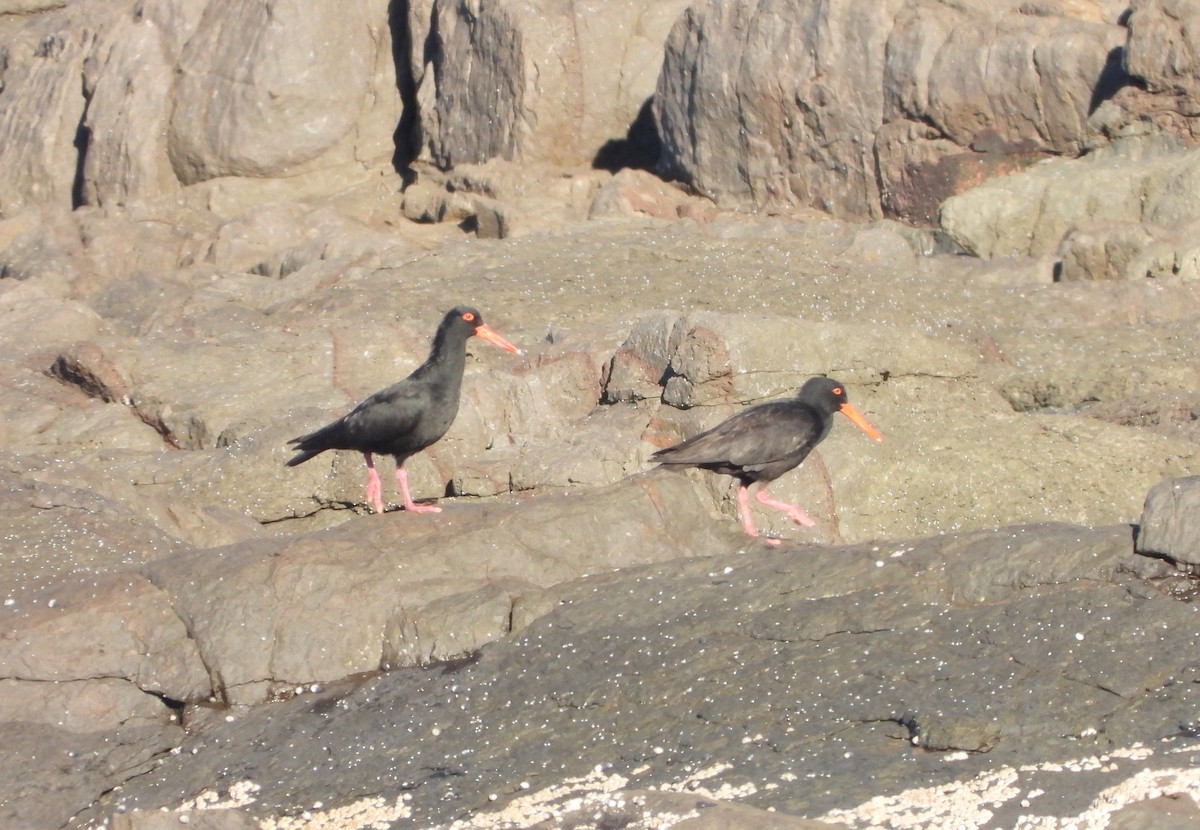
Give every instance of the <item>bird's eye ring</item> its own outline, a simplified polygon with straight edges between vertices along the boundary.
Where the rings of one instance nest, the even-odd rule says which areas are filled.
[[[845,392],[842,387],[836,387],[832,390],[832,394],[836,396],[841,395]]]
[[[473,312],[467,311],[468,312],[463,312],[461,316],[464,321],[469,322],[474,322],[476,316]]]

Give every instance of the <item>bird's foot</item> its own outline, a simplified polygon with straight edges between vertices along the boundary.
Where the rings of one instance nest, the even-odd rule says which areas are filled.
[[[794,511],[782,511],[795,523],[803,527],[815,527],[817,522],[801,509],[797,507]]]
[[[403,505],[406,512],[419,513],[435,513],[442,512],[442,508],[434,505],[422,505],[411,502],[407,502]]]
[[[814,527],[817,523],[806,512],[797,505],[777,500],[768,495],[765,491],[760,489],[755,497],[757,501],[781,512],[798,525],[805,527]]]
[[[401,493],[403,507],[405,511],[415,513],[432,513],[441,512],[441,508],[434,505],[418,505],[413,500],[409,489],[407,473],[402,464],[396,468],[396,481]]]

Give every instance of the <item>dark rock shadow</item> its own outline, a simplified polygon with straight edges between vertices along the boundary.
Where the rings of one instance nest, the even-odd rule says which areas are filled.
[[[72,210],[86,205],[85,192],[85,176],[84,172],[86,159],[91,143],[91,130],[86,124],[86,109],[81,117],[73,141],[73,145],[76,151],[76,163],[72,183]]]
[[[392,40],[392,57],[395,70],[396,86],[401,99],[402,109],[399,121],[393,134],[394,150],[392,160],[393,169],[402,177],[406,186],[413,177],[410,167],[420,153],[419,137],[420,110],[416,93],[416,81],[412,73],[409,58],[413,47],[411,30],[408,24],[409,0],[390,0],[388,8],[388,25]],[[427,42],[423,47],[423,53],[427,53],[431,45]],[[429,41],[433,41],[432,28]],[[436,18],[430,23],[436,25]]]
[[[614,172],[624,168],[632,168],[652,171],[657,164],[662,150],[662,143],[652,111],[652,98],[647,98],[643,104],[623,139],[612,139],[606,142],[595,155],[592,164],[593,169],[598,169]]]
[[[1135,83],[1134,79],[1126,73],[1123,67],[1123,47],[1115,47],[1108,53],[1105,64],[1101,71],[1093,90],[1088,109],[1089,117],[1105,101],[1113,97],[1121,87]]]

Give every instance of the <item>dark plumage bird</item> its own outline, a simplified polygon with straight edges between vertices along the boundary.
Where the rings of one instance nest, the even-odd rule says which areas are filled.
[[[396,462],[396,480],[402,496],[404,509],[411,512],[439,512],[440,507],[415,505],[410,495],[404,463],[409,457],[430,446],[443,437],[455,419],[459,406],[461,384],[465,366],[466,341],[474,335],[515,354],[520,352],[517,348],[484,324],[479,311],[468,306],[459,306],[446,313],[434,336],[432,349],[426,361],[405,379],[370,396],[343,417],[314,432],[288,441],[299,452],[285,464],[294,467],[327,450],[336,449],[363,452],[368,469],[367,500],[376,513],[384,513],[381,483],[373,461],[373,454],[393,455]]]
[[[738,502],[741,521],[747,535],[758,536],[749,509],[749,486],[756,482],[763,482],[755,497],[757,501],[782,512],[799,525],[810,527],[816,522],[797,505],[776,500],[767,494],[766,485],[800,464],[832,428],[832,414],[840,412],[848,417],[875,441],[882,441],[882,437],[848,401],[844,385],[823,376],[807,380],[795,398],[767,403],[744,409],[712,428],[651,456],[651,460],[670,466],[692,466],[732,476],[739,481]]]

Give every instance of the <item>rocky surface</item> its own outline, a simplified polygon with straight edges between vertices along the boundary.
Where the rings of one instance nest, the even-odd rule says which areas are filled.
[[[415,826],[444,826],[460,815],[501,812],[520,799],[542,803],[532,815],[552,814],[583,787],[705,793],[788,814],[842,820],[880,796],[895,798],[914,781],[951,794],[957,781],[974,781],[956,798],[923,805],[923,820],[936,826],[988,813],[993,827],[1015,827],[1019,816],[1081,815],[1107,789],[1139,772],[1177,768],[1200,749],[1194,734],[1200,684],[1190,647],[1198,608],[1170,593],[1173,569],[1161,561],[1132,556],[1128,527],[1088,529],[1059,525],[985,531],[918,542],[829,547],[790,545],[774,551],[731,535],[709,539],[709,554],[600,574],[551,589],[546,613],[516,634],[457,661],[423,670],[392,672],[357,683],[306,688],[289,701],[248,711],[235,709],[182,742],[181,750],[148,775],[127,783],[110,799],[122,809],[172,806],[205,787],[249,794],[243,810],[257,816],[319,810],[335,780],[348,800],[375,798]],[[1196,787],[1195,769],[1160,777],[1165,793]]]
[[[1195,524],[1200,520],[1200,476],[1189,476],[1184,478],[1164,480],[1155,485],[1147,495],[1138,531],[1137,550],[1141,553],[1160,555],[1174,562],[1181,568],[1194,572],[1200,564],[1200,533]]]
[[[1197,10],[1186,2],[941,2],[457,3],[119,2],[0,2],[0,367],[0,825],[16,828],[294,828],[392,826],[1159,827],[1196,821],[1196,473],[1200,465],[1200,270],[1193,247]],[[408,463],[415,495],[444,505],[441,515],[365,515],[362,458],[335,452],[288,471],[286,443],[415,368],[443,311],[472,302],[524,355],[472,346],[459,417],[446,438]],[[771,488],[819,519],[809,530],[764,511],[755,521],[785,542],[775,549],[740,535],[727,478],[652,470],[647,456],[748,404],[790,393],[812,374],[832,374],[886,437],[878,446],[841,423],[806,463]]]

